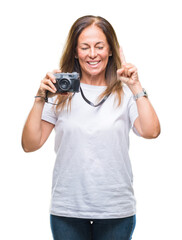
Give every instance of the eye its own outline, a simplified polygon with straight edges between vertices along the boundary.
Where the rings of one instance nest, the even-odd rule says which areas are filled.
[[[87,50],[89,48],[87,47],[84,47],[80,49],[84,50]]]
[[[97,48],[100,50],[104,49],[103,48],[103,46],[98,46]]]

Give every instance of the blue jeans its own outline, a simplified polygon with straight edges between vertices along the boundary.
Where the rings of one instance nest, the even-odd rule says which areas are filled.
[[[50,215],[51,228],[54,240],[131,240],[133,232],[135,227],[136,221],[136,215],[129,217],[125,218],[109,219],[89,219],[73,218]]]

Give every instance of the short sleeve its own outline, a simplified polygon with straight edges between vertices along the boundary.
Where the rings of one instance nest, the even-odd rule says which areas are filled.
[[[41,119],[48,122],[53,124],[55,125],[57,120],[57,116],[55,110],[55,106],[49,103],[45,103],[43,110]],[[53,102],[53,99],[49,99],[49,102]]]
[[[129,108],[129,113],[130,125],[136,135],[140,136],[140,135],[134,126],[134,123],[137,117],[138,117],[138,113],[136,101],[133,99],[133,94],[130,98],[128,106]]]

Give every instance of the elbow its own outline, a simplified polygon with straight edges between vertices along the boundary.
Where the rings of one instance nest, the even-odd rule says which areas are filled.
[[[25,153],[28,153],[33,152],[39,149],[40,147],[41,146],[38,147],[28,145],[30,144],[25,144],[22,140],[21,146],[22,144],[22,148]]]
[[[153,131],[145,132],[144,134],[144,132],[140,135],[144,138],[149,139],[153,139],[157,138],[160,134],[161,133],[161,129],[160,126],[158,127],[157,128],[152,130]]]
[[[31,152],[31,151],[25,148],[23,148],[24,152],[27,153]]]
[[[150,138],[153,139],[157,138],[160,134],[160,131],[156,131],[155,133],[154,131]]]
[[[30,148],[26,147],[26,146],[22,141],[22,148],[25,153],[33,152],[32,151]]]
[[[34,152],[35,151],[39,149],[40,148],[29,148],[22,145],[23,151],[26,153]]]
[[[21,145],[24,152],[28,153],[29,151],[25,144],[23,140],[23,136],[21,140]]]
[[[153,132],[153,134],[152,138],[156,138],[160,135],[161,131],[160,123],[158,121],[158,123]]]
[[[31,150],[23,146],[22,147],[24,152],[26,153],[33,152]]]

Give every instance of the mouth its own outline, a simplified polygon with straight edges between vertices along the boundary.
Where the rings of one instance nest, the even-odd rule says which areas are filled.
[[[94,67],[98,66],[98,64],[102,61],[98,60],[100,61],[87,61],[87,62],[90,66]]]

